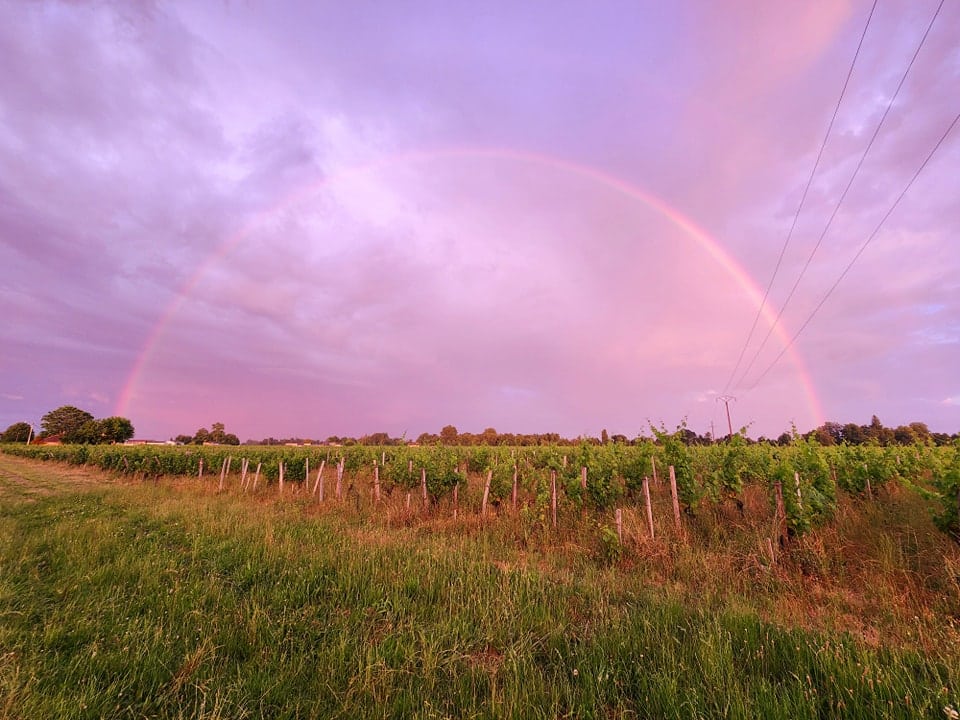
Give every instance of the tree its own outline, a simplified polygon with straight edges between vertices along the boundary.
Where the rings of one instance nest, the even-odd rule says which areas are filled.
[[[194,436],[193,440],[194,444],[201,445],[206,442],[211,441],[210,436],[210,431],[205,428],[201,427]]]
[[[447,425],[442,428],[440,434],[440,439],[443,444],[450,445],[456,444],[458,436],[458,432],[456,427],[452,425]]]
[[[858,445],[864,442],[865,439],[862,427],[854,423],[848,423],[843,426],[842,433],[842,438],[845,443],[853,445]]]
[[[604,427],[601,433],[601,444],[606,445],[609,443],[610,439],[608,432]]]
[[[927,425],[921,422],[911,422],[909,425],[917,441],[925,443],[928,443],[931,437],[931,433]]]
[[[85,423],[94,420],[93,415],[73,406],[64,406],[49,412],[41,418],[42,436],[60,435],[63,442],[76,442],[78,433]]]
[[[101,430],[99,422],[95,418],[85,422],[75,431],[71,433],[68,442],[88,444],[99,444],[101,441]]]
[[[98,421],[100,438],[99,442],[108,443],[122,443],[130,439],[134,436],[134,428],[130,420],[126,418],[117,416],[112,416]]]
[[[826,422],[808,434],[821,445],[826,446],[831,446],[839,444],[843,438],[843,427],[838,423],[830,422]]]
[[[26,443],[32,433],[32,429],[31,425],[25,422],[17,422],[8,427],[0,436],[1,441],[11,443]]]
[[[224,444],[226,435],[225,430],[225,424],[217,422],[212,425],[207,441],[213,443]]]

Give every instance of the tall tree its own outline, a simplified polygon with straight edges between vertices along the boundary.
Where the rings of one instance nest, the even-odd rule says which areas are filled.
[[[208,440],[210,442],[223,444],[226,436],[224,423],[217,422],[212,425]]]
[[[42,436],[61,435],[63,442],[76,442],[78,433],[85,423],[94,420],[93,414],[72,406],[62,406],[44,415],[41,419]]]

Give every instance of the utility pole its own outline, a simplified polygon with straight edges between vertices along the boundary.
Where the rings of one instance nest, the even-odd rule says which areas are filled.
[[[732,428],[732,424],[729,407],[729,403],[731,400],[735,401],[736,397],[729,395],[722,395],[717,397],[717,401],[722,401],[725,406],[728,423],[728,427],[729,433],[728,438],[732,438],[733,432]]]

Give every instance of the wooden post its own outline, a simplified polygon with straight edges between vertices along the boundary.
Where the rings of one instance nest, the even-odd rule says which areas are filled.
[[[557,526],[557,495],[556,472],[555,470],[551,470],[551,505],[552,525],[555,529]]]
[[[311,495],[317,494],[318,487],[322,486],[322,476],[324,469],[326,460],[322,460],[318,471],[317,478],[314,485]],[[323,498],[323,494],[321,489],[320,496],[320,502]]]
[[[669,465],[669,476],[671,488],[672,501],[676,528],[678,531],[682,531],[679,503],[677,486],[674,465]]]
[[[428,504],[428,496],[427,483],[426,472],[425,468],[421,468],[421,487],[422,501],[425,508]]]
[[[380,502],[380,487],[379,470],[379,466],[375,464],[374,481],[374,498],[375,502]]]
[[[409,510],[411,506],[411,493],[409,490],[406,494],[405,506],[407,510]]]
[[[279,493],[282,494],[284,486],[284,468],[283,463],[281,460],[279,463]]]
[[[518,480],[518,469],[515,464],[513,473],[512,496],[512,507],[515,512],[517,508]]]
[[[650,495],[649,484],[649,480],[647,476],[644,476],[643,481],[643,492],[645,501],[645,505],[647,522],[651,539],[654,539],[654,528]]]
[[[381,456],[381,466],[385,466],[385,451],[382,451]]]
[[[868,499],[872,499],[872,490],[870,482],[869,470],[867,465],[865,462],[863,466],[865,473],[866,488]]]
[[[568,465],[568,460],[567,455],[564,455],[563,458],[563,468],[566,469]]]
[[[659,484],[659,480],[657,470],[655,457],[651,456],[652,473],[653,479],[655,483]]]
[[[202,480],[203,472],[203,457],[199,457],[199,462],[198,479]]]
[[[241,482],[241,489],[245,491],[246,484],[248,465],[249,461],[245,457],[242,461]]]
[[[960,489],[958,489],[957,496],[958,517],[959,519],[960,517]]]
[[[582,465],[581,472],[581,488],[585,493],[587,486],[587,467]]]
[[[794,476],[795,486],[798,504],[799,509],[803,509],[802,500],[799,473],[795,471]]]
[[[481,516],[486,518],[486,513],[492,477],[492,469],[488,469],[484,489],[482,500]]]
[[[338,463],[337,468],[337,474],[336,489],[335,496],[337,501],[340,501],[342,496],[342,480],[344,469],[344,459],[345,458],[341,457]]]
[[[784,526],[786,518],[785,513],[785,509],[782,492],[782,485],[779,481],[774,484],[776,501],[774,524],[774,535],[779,543],[785,540],[786,535]]]
[[[412,476],[413,466],[413,460],[411,459],[409,460],[408,461],[408,474]]]
[[[309,458],[305,458],[305,473],[303,485],[303,490],[306,491],[309,487]]]
[[[615,511],[615,521],[617,532],[618,540],[619,544],[623,545],[623,530],[622,513],[622,509],[618,508]]]
[[[453,516],[456,520],[458,516],[459,502],[459,487],[460,483],[458,482],[454,485],[453,494]]]
[[[227,464],[227,460],[225,457],[222,461],[221,470],[219,481],[218,491],[223,491],[224,480]]]
[[[258,462],[253,483],[253,489],[255,492],[260,473],[261,467],[262,462]]]

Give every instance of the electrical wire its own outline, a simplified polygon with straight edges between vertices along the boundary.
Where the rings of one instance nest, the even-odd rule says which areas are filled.
[[[874,230],[867,238],[847,265],[808,316],[793,336],[784,346],[781,351],[749,387],[748,390],[752,390],[760,383],[794,343],[803,331],[807,327],[836,288],[845,277],[866,249],[879,233],[885,222],[892,214],[903,198],[934,155],[960,120],[960,113],[958,113],[919,167],[882,218]]]
[[[862,167],[874,143],[922,48],[946,0],[941,0],[898,84],[885,109],[883,114],[832,212],[791,289],[770,326],[763,340],[737,381],[737,387],[743,383],[756,362],[800,284],[831,226]]]
[[[741,349],[735,365],[724,387],[722,395],[726,393],[738,371],[751,341],[788,247],[790,243],[800,215],[821,160],[852,75],[866,35],[879,0],[874,0],[848,71],[835,107],[821,144],[814,164],[805,186],[798,206],[785,240],[782,246],[773,271],[745,341]]]

